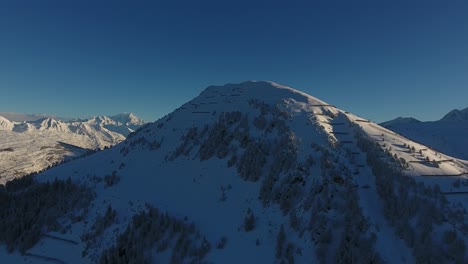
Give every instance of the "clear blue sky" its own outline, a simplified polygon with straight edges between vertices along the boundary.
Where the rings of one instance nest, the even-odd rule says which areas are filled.
[[[208,85],[241,82],[247,80],[270,80],[296,88],[344,109],[376,121],[383,121],[399,116],[413,116],[422,120],[436,120],[451,109],[468,107],[468,0],[408,0],[240,1],[188,1],[120,1],[116,0],[98,1],[7,0],[0,2],[0,112],[44,113],[70,117],[82,117],[123,112],[133,112],[149,121],[157,119],[197,95]]]

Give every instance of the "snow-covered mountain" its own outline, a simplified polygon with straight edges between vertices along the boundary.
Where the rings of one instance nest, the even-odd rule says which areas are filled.
[[[112,131],[126,136],[130,133],[134,131],[144,124],[144,121],[131,113],[125,113],[112,116],[109,117],[105,116],[101,116],[95,117],[87,121],[88,125],[103,127],[110,131]]]
[[[468,106],[466,109],[460,110],[457,109],[453,110],[444,116],[440,121],[453,122],[468,122]]]
[[[385,127],[390,127],[395,125],[410,124],[414,124],[421,123],[421,121],[411,117],[398,117],[398,118],[385,122],[378,124]]]
[[[8,183],[0,192],[3,205],[0,209],[0,243],[0,258],[7,263],[45,262],[78,263],[413,263],[467,263],[468,230],[466,194],[468,190],[468,163],[431,150],[425,146],[411,141],[387,129],[292,88],[269,82],[251,82],[208,87],[200,95],[154,123],[149,124],[132,134],[123,142],[111,148],[53,168],[32,178],[26,177]]]
[[[1,116],[13,122],[23,122],[34,121],[45,118],[51,118],[57,120],[65,121],[68,119],[57,117],[52,115],[40,114],[28,114],[12,112],[0,112],[0,116]]]
[[[408,122],[408,120],[417,120],[412,118],[404,119],[399,118],[386,122],[379,124],[413,140],[426,145],[438,151],[463,159],[468,160],[468,108],[461,110],[454,110],[445,115],[443,118],[437,121],[424,122],[418,121]]]
[[[12,130],[14,126],[14,124],[7,119],[1,116],[0,117],[0,130]]]
[[[122,114],[112,117],[101,116],[84,120],[68,121],[62,121],[51,118],[42,118],[37,120],[20,122],[11,121],[5,118],[0,116],[0,184],[4,184],[8,180],[41,170],[68,159],[80,156],[92,150],[99,149],[112,146],[124,140],[127,135],[142,125],[143,121],[132,114]]]

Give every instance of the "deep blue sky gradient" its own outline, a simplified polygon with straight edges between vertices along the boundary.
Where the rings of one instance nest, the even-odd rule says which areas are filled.
[[[82,117],[123,112],[133,112],[149,121],[157,119],[199,94],[206,86],[240,82],[248,80],[270,80],[296,88],[344,109],[379,122],[399,116],[413,116],[422,120],[440,119],[449,110],[468,107],[468,1],[458,0],[403,0],[237,1],[92,1],[12,0],[0,2],[0,112],[44,113],[70,117]]]

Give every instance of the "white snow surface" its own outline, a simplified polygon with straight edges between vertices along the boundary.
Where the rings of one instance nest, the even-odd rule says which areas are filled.
[[[430,185],[442,182],[441,187],[448,191],[454,179],[467,179],[468,162],[451,157],[414,142],[389,130],[297,90],[271,82],[248,81],[243,83],[208,87],[197,97],[156,122],[143,127],[125,141],[111,148],[81,159],[74,160],[46,171],[35,177],[40,181],[70,177],[75,181],[90,184],[96,191],[96,197],[85,222],[75,223],[67,235],[67,239],[78,241],[84,229],[89,228],[97,214],[102,213],[109,204],[118,212],[118,221],[101,236],[89,255],[82,257],[81,252],[85,246],[83,242],[76,246],[62,245],[63,250],[55,250],[57,242],[44,239],[29,251],[59,259],[67,263],[83,263],[96,262],[100,252],[115,242],[116,236],[113,230],[123,231],[134,213],[143,209],[146,202],[180,218],[187,216],[208,239],[213,246],[207,257],[207,261],[213,263],[276,263],[275,254],[276,240],[281,224],[285,227],[287,239],[299,249],[293,253],[296,263],[318,263],[314,249],[316,245],[308,235],[301,236],[292,231],[288,223],[289,216],[283,214],[278,205],[272,204],[265,206],[258,200],[260,183],[241,179],[235,168],[226,166],[227,160],[216,157],[201,161],[198,147],[194,146],[187,156],[182,155],[172,159],[168,158],[176,151],[188,129],[198,127],[200,131],[206,125],[213,125],[222,112],[239,111],[249,117],[250,133],[274,141],[277,134],[266,134],[254,128],[251,121],[261,112],[248,104],[253,100],[277,107],[287,116],[287,124],[299,142],[298,159],[303,160],[310,156],[319,163],[321,152],[313,149],[310,145],[316,145],[334,153],[337,166],[342,166],[350,171],[358,171],[353,180],[357,186],[358,202],[364,216],[370,223],[370,231],[376,234],[375,249],[386,263],[411,263],[415,261],[410,249],[384,217],[382,202],[376,190],[375,178],[370,167],[366,163],[366,155],[359,150],[353,137],[353,129],[357,128],[383,148],[391,147],[391,152],[409,163],[406,174]],[[50,144],[39,134],[47,127],[57,131],[78,134],[73,140],[85,142],[86,138],[75,131],[87,131],[97,124],[107,124],[106,118],[97,118],[87,121],[83,125],[62,127],[62,123],[46,119],[38,123],[29,124],[25,132],[18,135],[39,135],[32,140],[46,146]],[[92,176],[103,177],[112,173],[116,170],[121,179],[117,185],[110,187],[92,183]],[[247,208],[251,208],[256,217],[255,229],[249,232],[242,231],[242,227]],[[322,171],[317,164],[310,171],[305,184],[310,187]],[[17,263],[31,263],[31,258],[18,256],[14,254],[7,257]],[[228,238],[224,249],[216,249],[215,244],[224,236]],[[3,131],[1,138],[10,137],[6,142],[13,142],[14,135],[12,131]],[[439,163],[438,167],[425,162],[424,156]],[[152,259],[156,262],[168,256],[155,254]],[[307,222],[309,214],[299,214],[299,218]],[[161,144],[156,149],[147,146],[156,142]],[[348,158],[347,152],[355,154],[355,159]],[[408,151],[406,146],[415,147],[415,152]],[[221,200],[223,189],[226,196],[225,202]],[[4,259],[6,252],[0,251],[0,258]],[[149,144],[135,144],[140,140]],[[24,142],[22,137],[17,144]],[[258,238],[260,245],[255,245]],[[329,258],[328,264],[334,260]],[[265,166],[272,166],[267,162]]]
[[[402,119],[398,119],[382,123],[381,125],[412,140],[425,145],[437,151],[459,158],[468,160],[468,108],[461,110],[453,110],[438,121],[420,122],[407,122]]]
[[[124,113],[113,117],[101,116],[83,120],[68,121],[66,122],[47,117],[31,121],[18,122],[12,121],[0,116],[0,184],[4,184],[8,180],[45,169],[62,161],[82,155],[88,151],[112,146],[124,140],[128,134],[144,124],[142,120],[130,113]]]
[[[5,118],[1,116],[0,117],[0,130],[12,130],[14,126],[14,124],[12,122]]]

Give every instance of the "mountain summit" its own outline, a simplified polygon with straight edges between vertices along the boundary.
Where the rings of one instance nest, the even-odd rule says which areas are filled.
[[[156,122],[146,125],[112,148],[53,168],[30,179],[10,183],[4,191],[4,196],[14,201],[3,206],[0,216],[10,221],[0,223],[0,238],[11,252],[23,252],[24,258],[15,253],[1,255],[2,260],[16,263],[35,256],[67,262],[82,263],[358,263],[444,262],[466,263],[467,222],[466,203],[458,204],[457,192],[468,192],[467,163],[433,151],[380,126],[292,88],[270,82],[250,82],[208,87],[198,96]],[[36,197],[61,202],[56,205],[29,202]],[[16,236],[1,236],[1,230],[16,230]],[[12,210],[16,206],[25,210]],[[65,250],[55,250],[59,245]]]
[[[14,126],[14,124],[12,122],[5,118],[1,116],[0,117],[0,130],[12,130]]]
[[[117,122],[130,128],[136,129],[146,123],[143,120],[132,113],[122,113],[120,114],[109,117],[113,120]]]
[[[414,124],[422,122],[412,117],[398,117],[398,118],[388,121],[379,124],[382,126],[389,128],[393,126],[395,126],[405,124]]]
[[[456,110],[458,109],[453,110],[443,117],[440,121],[449,121],[453,122],[453,121],[457,122],[462,121],[468,121],[468,108],[466,108],[462,110]]]

